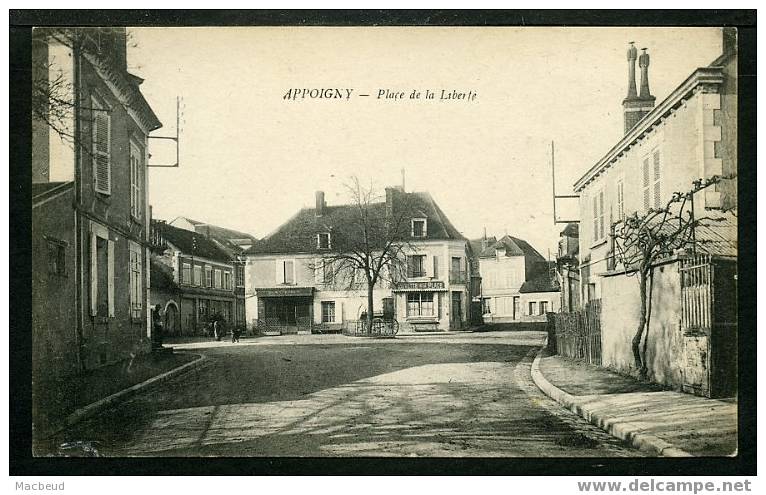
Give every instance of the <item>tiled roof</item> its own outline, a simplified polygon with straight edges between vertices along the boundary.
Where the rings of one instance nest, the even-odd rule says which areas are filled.
[[[534,261],[546,261],[527,241],[507,235],[504,236],[504,237],[492,244],[488,245],[487,249],[479,252],[479,257],[496,257],[495,251],[499,248],[505,248],[506,256],[524,256],[529,258]]]
[[[162,228],[162,234],[165,240],[173,245],[184,254],[202,257],[214,260],[227,262],[231,260],[230,256],[204,235],[178,228],[165,224]]]
[[[554,272],[555,262],[542,261],[534,264],[531,273],[527,274],[527,279],[518,291],[521,293],[554,292],[561,290]]]
[[[197,222],[187,218],[190,223],[194,224],[197,232],[230,241],[234,239],[249,239],[255,242],[256,238],[250,234],[235,230],[214,225]]]
[[[284,253],[310,253],[317,252],[316,235],[321,232],[331,232],[331,238],[337,240],[345,236],[351,238],[359,234],[354,227],[359,224],[358,220],[359,211],[356,205],[338,205],[336,206],[325,206],[321,216],[316,216],[316,208],[304,208],[271,234],[257,242],[244,253],[251,254]],[[445,240],[450,239],[465,240],[428,193],[422,192],[409,193],[399,192],[394,195],[394,209],[405,207],[411,212],[407,217],[414,218],[427,217],[426,240]],[[386,216],[386,202],[372,203],[367,211],[367,216],[373,219],[369,224],[379,227],[383,227]],[[373,243],[382,246],[385,239],[381,228],[378,237]],[[331,240],[331,243],[339,244]]]
[[[568,223],[559,235],[564,236],[576,238],[580,237],[579,236],[579,223]]]
[[[723,221],[706,223],[698,226],[695,230],[695,237],[697,241],[697,249],[711,255],[733,257],[737,257],[738,253],[738,236],[736,220],[730,215],[726,215]]]

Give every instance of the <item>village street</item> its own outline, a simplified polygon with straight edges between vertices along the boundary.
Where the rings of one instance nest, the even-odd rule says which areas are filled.
[[[544,333],[519,331],[402,336],[389,340],[317,335],[248,339],[236,345],[229,342],[200,342],[175,345],[176,352],[192,352],[205,355],[204,365],[156,387],[65,432],[60,441],[94,441],[101,455],[116,456],[563,456],[589,457],[637,456],[642,454],[559,406],[537,389],[530,376],[530,365],[543,340]]]

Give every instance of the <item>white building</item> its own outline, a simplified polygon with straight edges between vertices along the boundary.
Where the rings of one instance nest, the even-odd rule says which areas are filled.
[[[524,240],[507,235],[498,240],[493,237],[472,241],[473,249],[477,254],[481,279],[481,295],[483,319],[485,323],[500,323],[530,321],[545,321],[547,312],[558,311],[560,304],[559,290],[555,272],[547,261],[530,245]]]
[[[268,333],[309,333],[319,325],[323,331],[341,330],[361,319],[367,310],[367,285],[363,274],[340,274],[325,260],[332,257],[334,240],[341,237],[358,213],[354,205],[327,206],[322,192],[316,192],[316,208],[304,208],[269,236],[257,242],[245,253],[247,257],[246,272],[247,311],[250,325]],[[406,240],[406,272],[399,276],[396,283],[380,280],[373,290],[374,310],[395,317],[401,330],[452,330],[465,328],[469,320],[470,300],[470,276],[467,271],[467,241],[449,221],[430,195],[423,192],[406,193],[401,188],[386,188],[386,201],[370,205],[370,210],[384,222],[389,212],[407,203],[410,234]]]

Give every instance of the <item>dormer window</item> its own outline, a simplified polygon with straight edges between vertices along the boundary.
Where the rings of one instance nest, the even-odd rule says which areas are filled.
[[[317,236],[317,249],[331,249],[331,242],[330,233],[318,233]]]
[[[425,218],[420,218],[416,219],[412,219],[411,223],[411,227],[412,237],[419,238],[423,238],[427,236],[427,222]]]

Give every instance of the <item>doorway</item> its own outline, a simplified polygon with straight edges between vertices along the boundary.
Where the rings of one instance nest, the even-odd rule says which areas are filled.
[[[458,329],[462,329],[463,315],[463,296],[462,292],[457,291],[453,291],[451,294],[450,330]]]

